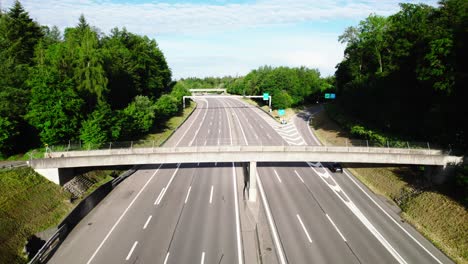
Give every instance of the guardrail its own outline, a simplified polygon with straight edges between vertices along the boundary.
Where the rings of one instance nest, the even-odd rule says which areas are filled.
[[[47,147],[45,155],[47,157],[47,153],[77,151],[104,150],[120,149],[159,148],[161,147],[156,144],[156,141],[138,140],[134,141],[127,141],[111,142],[96,144],[69,141],[67,144],[55,145]],[[392,141],[380,142],[364,140],[350,139],[352,140],[344,140],[341,142],[336,142],[332,145],[322,145],[325,147],[355,147],[376,148],[387,149],[391,148],[425,150],[438,150],[448,154],[452,154],[452,150],[451,146],[444,147],[427,142],[410,142]],[[244,138],[203,138],[192,141],[190,145],[203,147],[204,146],[288,146],[290,145],[283,141],[273,143],[269,142],[270,143],[247,143]]]

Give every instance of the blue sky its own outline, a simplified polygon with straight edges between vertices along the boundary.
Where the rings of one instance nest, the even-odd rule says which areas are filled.
[[[164,53],[175,78],[235,75],[244,75],[251,70],[263,65],[282,66],[305,66],[319,69],[323,76],[333,75],[336,64],[342,61],[344,46],[336,40],[347,26],[353,26],[370,14],[389,15],[398,11],[398,0],[298,0],[294,1],[278,0],[260,1],[246,0],[231,1],[221,0],[196,0],[192,1],[170,0],[153,1],[149,0],[22,0],[21,2],[33,18],[42,24],[51,26],[55,25],[62,29],[76,25],[79,16],[82,12],[89,22],[107,34],[112,27],[126,27],[129,31],[154,38]],[[406,2],[436,5],[437,1],[431,0],[407,0]],[[0,0],[2,9],[9,8],[14,0]]]

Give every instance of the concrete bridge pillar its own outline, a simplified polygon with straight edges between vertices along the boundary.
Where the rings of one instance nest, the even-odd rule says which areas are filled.
[[[250,203],[251,202],[255,202],[257,198],[257,182],[256,184],[257,178],[257,162],[253,161],[250,162],[249,171],[249,195],[248,195]]]

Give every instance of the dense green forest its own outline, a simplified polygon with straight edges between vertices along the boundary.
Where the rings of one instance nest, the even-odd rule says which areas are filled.
[[[235,94],[248,95],[261,95],[268,92],[272,97],[272,107],[276,109],[302,105],[307,102],[315,102],[321,98],[321,94],[326,90],[332,88],[333,78],[321,78],[318,70],[303,67],[297,68],[264,66],[250,72],[244,77],[235,79],[226,85],[228,92]]]
[[[384,17],[372,14],[356,26],[347,28],[339,38],[341,42],[347,44],[343,61],[338,64],[335,76],[337,96],[336,110],[346,114],[355,123],[361,123],[374,130],[409,140],[423,140],[436,143],[445,148],[449,145],[466,152],[468,144],[467,137],[467,112],[468,55],[467,43],[468,35],[468,0],[441,0],[437,8],[423,4],[401,4],[399,12],[388,17]],[[355,126],[364,135],[370,135],[361,126]]]
[[[123,29],[113,28],[109,35],[102,34],[98,29],[88,24],[83,14],[75,27],[65,29],[63,33],[56,27],[41,26],[33,20],[17,0],[7,12],[0,12],[0,154],[5,156],[45,144],[54,144],[77,140],[95,144],[111,141],[132,139],[149,131],[157,122],[169,118],[181,110],[181,97],[187,94],[187,90],[183,84],[177,84],[171,81],[171,71],[162,52],[155,41],[145,36],[140,36]]]

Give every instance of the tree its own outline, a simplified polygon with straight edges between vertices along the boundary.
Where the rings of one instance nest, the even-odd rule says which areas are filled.
[[[178,112],[178,100],[172,96],[167,94],[160,96],[155,105],[155,109],[159,120],[165,120],[174,115]]]
[[[82,124],[80,131],[80,139],[83,140],[84,144],[93,147],[98,147],[105,143],[118,139],[121,129],[115,119],[112,111],[109,105],[106,103],[101,102]]]
[[[385,35],[387,28],[387,18],[373,14],[372,14],[359,24],[359,38],[363,46],[368,49],[372,49],[374,53],[377,58],[379,66],[378,70],[379,74],[383,72],[382,53],[385,44]]]
[[[77,137],[82,116],[84,102],[74,90],[74,85],[71,79],[62,79],[53,66],[40,66],[33,70],[32,76],[29,82],[31,88],[31,99],[26,117],[30,124],[38,130],[40,138],[43,143],[52,144],[61,143]]]
[[[35,46],[43,35],[39,25],[29,17],[29,14],[24,9],[18,0],[16,0],[11,8],[6,14],[6,24],[7,28],[6,32],[6,36],[11,46],[11,54],[15,59],[17,64],[30,64],[33,57]]]
[[[30,137],[27,133],[27,125],[23,118],[26,111],[29,98],[29,89],[25,84],[32,61],[34,50],[42,35],[40,28],[37,23],[32,20],[19,2],[15,1],[13,5],[8,12],[0,16],[0,117],[3,123],[0,129],[0,133],[6,137],[0,144],[0,151],[4,154],[8,152],[9,155],[14,149],[21,149],[25,147],[26,140],[18,140],[19,137]]]
[[[155,112],[155,107],[152,102],[148,97],[144,96],[136,96],[133,101],[124,109],[120,113],[120,122],[122,122],[122,136],[127,139],[133,138],[149,131],[152,127],[154,123],[156,115]]]
[[[102,57],[98,47],[98,41],[96,33],[87,28],[84,28],[82,38],[77,49],[77,55],[75,63],[75,73],[74,78],[78,90],[84,92],[88,95],[89,100],[93,100],[96,96],[97,101],[102,101],[105,92],[107,88],[107,79],[102,64]],[[93,101],[89,104],[94,105]]]

